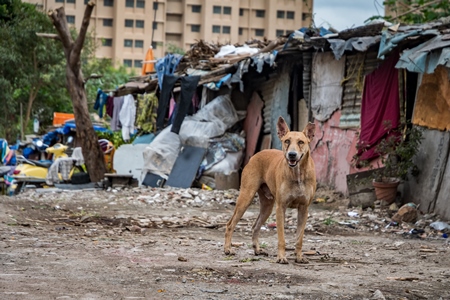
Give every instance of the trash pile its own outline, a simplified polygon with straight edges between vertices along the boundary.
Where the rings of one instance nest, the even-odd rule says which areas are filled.
[[[122,210],[120,215],[109,219],[98,215],[88,217],[80,214],[75,214],[75,218],[67,220],[72,224],[79,224],[88,222],[103,223],[120,223],[127,230],[140,233],[150,228],[169,228],[198,227],[223,230],[230,216],[239,193],[237,190],[214,190],[136,187],[134,188],[110,188],[106,190],[62,191],[54,191],[47,189],[29,190],[17,196],[17,200],[43,201],[50,203],[59,203],[53,208],[64,210],[61,203],[61,199],[70,200],[85,200],[92,204],[132,207],[147,206],[155,207],[155,214],[142,216],[133,214],[128,215]],[[362,232],[377,234],[391,234],[407,239],[413,238],[449,241],[450,226],[447,222],[441,221],[437,215],[431,214],[422,215],[412,204],[406,204],[399,209],[394,205],[384,207],[377,203],[374,208],[362,209],[347,208],[348,200],[327,190],[319,189],[314,202],[310,207],[306,230],[307,233],[316,235],[353,233]],[[236,231],[251,234],[252,226],[258,214],[258,200],[257,195],[254,200],[255,208],[246,212],[236,227]],[[297,211],[289,208],[286,213],[286,232],[295,233],[297,226]],[[265,231],[276,231],[275,211],[260,230]],[[333,195],[323,202],[324,194]],[[202,209],[207,207],[212,209],[207,212]]]

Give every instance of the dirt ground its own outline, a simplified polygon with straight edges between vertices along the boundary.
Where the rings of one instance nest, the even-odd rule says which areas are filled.
[[[289,211],[286,233],[289,265],[275,264],[277,239],[272,218],[262,232],[261,243],[270,253],[269,257],[254,257],[251,247],[251,226],[257,215],[258,203],[254,203],[239,225],[233,237],[237,254],[233,258],[223,254],[224,225],[232,213],[237,191],[213,191],[133,188],[128,190],[92,191],[51,193],[50,191],[29,191],[14,197],[0,196],[0,299],[450,299],[449,279],[450,275],[450,243],[441,234],[428,229],[421,234],[411,234],[409,225],[385,229],[390,220],[383,210],[359,211],[357,218],[349,216],[345,200],[332,193],[320,199],[328,199],[328,202],[312,204],[303,249],[308,256],[309,264],[294,263],[293,248],[295,217]],[[422,224],[425,228],[429,222],[423,219]]]

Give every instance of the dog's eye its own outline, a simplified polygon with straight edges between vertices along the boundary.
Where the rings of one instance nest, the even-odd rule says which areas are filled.
[[[303,145],[304,143],[304,141],[300,140],[298,143],[298,145]]]
[[[290,140],[285,140],[285,144],[288,145],[290,144]]]

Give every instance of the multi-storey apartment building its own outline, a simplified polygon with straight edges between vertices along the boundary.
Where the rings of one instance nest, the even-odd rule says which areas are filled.
[[[169,46],[188,49],[190,45],[201,39],[209,42],[232,43],[242,43],[252,38],[261,39],[265,38],[272,39],[311,24],[313,0],[136,0],[96,0],[96,6],[92,14],[90,28],[94,33],[98,46],[96,52],[96,57],[111,58],[116,64],[122,64],[131,68],[141,68],[144,57],[149,45],[153,46],[155,57],[160,57],[164,56]],[[64,6],[68,23],[80,28],[87,0],[22,0],[31,3],[35,3],[45,11]]]

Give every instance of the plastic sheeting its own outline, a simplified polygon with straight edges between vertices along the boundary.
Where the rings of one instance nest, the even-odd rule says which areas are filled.
[[[346,50],[349,51],[356,50],[362,52],[366,51],[373,45],[377,44],[381,40],[380,36],[370,36],[366,37],[357,37],[351,38],[347,40],[337,39],[327,39],[333,52],[336,60],[339,60],[343,55]]]
[[[345,70],[345,60],[335,60],[332,53],[328,52],[323,53],[318,53],[313,57],[312,74],[311,108],[314,118],[320,121],[325,121],[330,118],[333,112],[339,109],[341,105],[342,99],[343,88],[340,82],[344,76]]]
[[[144,151],[144,165],[141,177],[142,180],[148,172],[156,174],[167,179],[178,155],[181,144],[186,144],[200,146],[206,146],[210,138],[217,137],[223,135],[225,131],[239,121],[239,118],[230,99],[230,95],[223,95],[214,99],[206,105],[194,115],[186,117],[183,121],[179,135],[171,132],[171,125],[161,131]]]
[[[383,31],[380,43],[378,55],[378,59],[384,59],[386,54],[388,54],[396,48],[400,42],[407,38],[411,36],[422,35],[434,35],[436,36],[440,34],[438,30],[434,29],[426,30],[421,29],[417,29],[403,33],[392,33],[388,31]]]
[[[432,74],[438,65],[442,65],[450,68],[450,48],[440,49],[442,48],[450,46],[450,39],[444,40],[444,36],[436,36],[430,40],[414,48],[403,51],[399,61],[395,67],[401,69],[406,69],[411,72]],[[450,38],[450,34],[449,36],[446,38]]]

